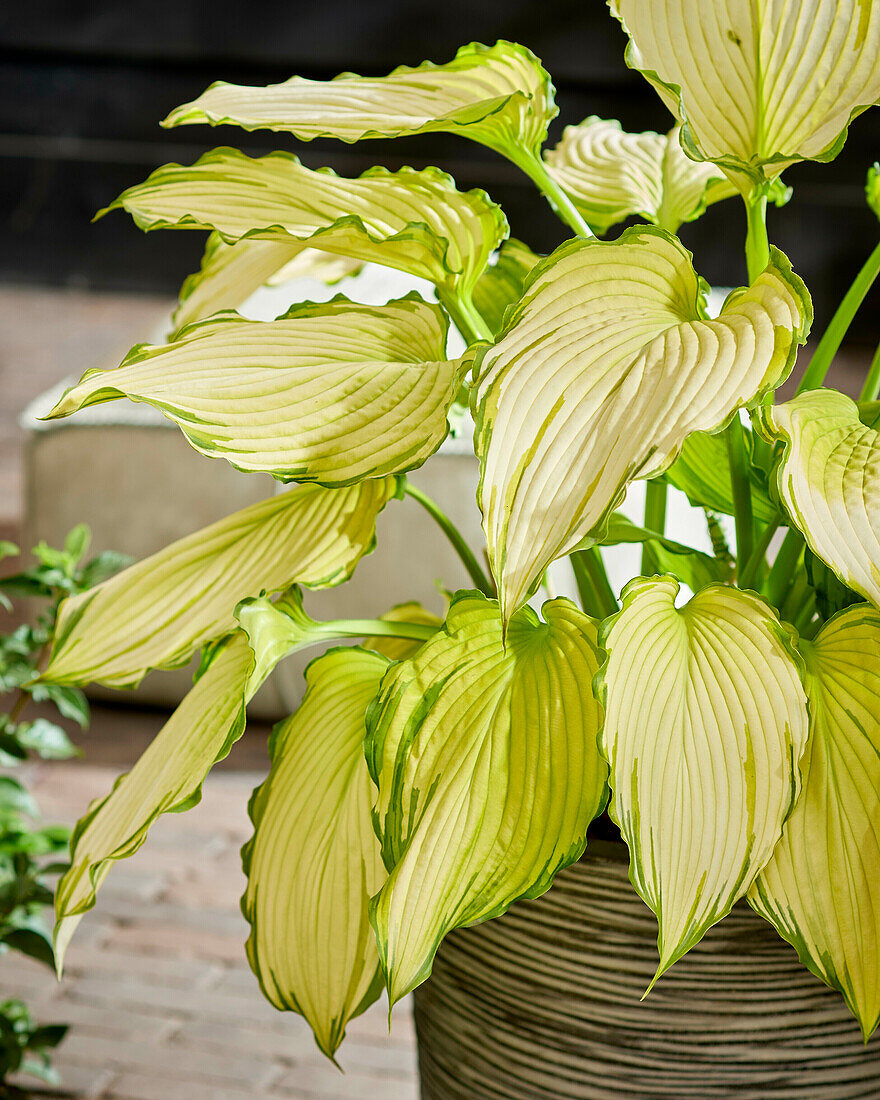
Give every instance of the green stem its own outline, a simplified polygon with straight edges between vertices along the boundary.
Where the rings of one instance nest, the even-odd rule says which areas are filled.
[[[767,199],[766,195],[758,195],[746,200],[747,220],[747,230],[745,250],[749,282],[753,283],[769,264],[769,245],[766,224],[766,215]]]
[[[797,393],[821,387],[833,360],[860,305],[880,272],[880,242],[875,247],[856,277],[839,306],[822,337],[797,389]]]
[[[880,391],[880,344],[878,344],[862,389],[860,395],[859,400],[864,401],[872,401],[876,400]]]
[[[796,529],[790,527],[784,539],[764,585],[763,595],[769,603],[777,609],[781,608],[786,593],[795,575],[796,567],[804,545],[803,535]]]
[[[516,162],[536,185],[548,201],[558,216],[578,235],[584,237],[594,237],[594,233],[574,205],[568,196],[549,173],[542,159],[538,156],[524,157]]]
[[[738,578],[738,587],[745,589],[754,588],[759,571],[763,563],[772,538],[782,522],[782,515],[777,515],[765,528],[757,542],[750,557],[743,567]]]
[[[420,641],[424,641],[436,633],[438,627],[428,624],[421,624],[402,622],[395,622],[379,619],[368,619],[364,620],[343,620],[325,621],[320,623],[321,632],[330,637],[364,637],[378,636],[402,638]]]
[[[452,319],[464,339],[470,344],[483,340],[493,341],[494,335],[489,327],[474,305],[469,295],[461,293],[438,292],[442,304]]]
[[[466,569],[475,586],[484,594],[490,597],[495,597],[495,587],[486,575],[473,552],[456,526],[432,499],[408,482],[405,489],[406,494],[419,503],[432,517],[447,537]]]
[[[573,551],[570,556],[580,600],[583,610],[603,619],[619,611],[618,602],[610,585],[598,546],[589,549]]]
[[[644,527],[661,535],[665,534],[665,527],[667,503],[667,483],[660,479],[647,481],[644,511]],[[645,544],[642,551],[641,568],[642,575],[649,575],[649,571],[653,566],[653,560],[649,550]]]
[[[754,529],[751,494],[751,482],[749,474],[749,463],[743,427],[737,413],[725,432],[727,445],[731,479],[736,535],[736,557],[738,570],[745,567],[753,553]]]

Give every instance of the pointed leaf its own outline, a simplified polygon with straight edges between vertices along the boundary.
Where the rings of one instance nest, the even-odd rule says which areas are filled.
[[[686,149],[699,159],[712,160],[731,169],[740,186],[776,177],[788,164],[801,160],[831,160],[842,148],[850,120],[880,99],[880,7],[865,0],[734,0],[708,10],[704,0],[667,0],[663,3],[646,3],[642,0],[609,0],[609,6],[631,39],[626,54],[627,63],[650,81],[674,115],[685,124],[682,139]]]
[[[783,441],[784,451],[777,473],[778,493],[795,526],[802,532],[811,550],[835,572],[844,584],[875,604],[880,604],[880,460],[880,432],[862,423],[857,405],[845,395],[829,390],[810,390],[782,405],[763,408],[756,414],[759,427],[770,439]]]
[[[408,639],[376,636],[366,638],[363,642],[363,648],[383,655],[393,661],[401,661],[413,656],[422,646],[422,642]],[[441,628],[444,621],[414,600],[396,606],[379,617],[384,621],[418,623]]]
[[[363,265],[361,261],[326,253],[294,241],[277,240],[269,241],[249,239],[227,245],[217,233],[212,233],[208,239],[200,270],[186,279],[181,289],[179,304],[173,318],[177,331],[189,324],[226,309],[236,309],[255,291],[264,285],[302,277],[314,277],[331,284],[348,275],[357,273]]]
[[[801,765],[803,788],[772,857],[753,885],[748,900],[795,947],[802,962],[832,987],[841,991],[868,1039],[880,1020],[880,711],[880,613],[864,604],[845,611],[826,624],[814,640],[799,642],[807,667],[806,681],[811,717],[811,735]]]
[[[550,173],[569,195],[577,208],[596,233],[604,233],[613,225],[632,215],[637,215],[674,233],[682,223],[694,220],[711,204],[737,193],[720,169],[711,163],[699,163],[688,157],[681,147],[678,125],[666,135],[650,132],[630,134],[623,131],[619,122],[592,116],[579,125],[567,127],[556,147],[543,155]]]
[[[489,266],[476,283],[472,296],[474,305],[493,333],[497,334],[503,326],[503,320],[506,309],[521,297],[527,276],[541,258],[520,241],[512,238],[502,244],[495,264]]]
[[[141,847],[154,820],[163,813],[188,809],[199,802],[202,782],[214,763],[225,756],[244,730],[246,685],[253,666],[253,655],[242,633],[219,645],[195,685],[130,772],[119,778],[108,796],[94,802],[85,816],[79,821],[71,839],[71,869],[61,878],[56,891],[55,951],[60,972],[68,943],[84,912],[95,905],[97,891],[115,861],[132,855]]]
[[[691,431],[717,429],[740,406],[757,400],[786,376],[809,326],[810,306],[806,290],[781,253],[773,250],[770,264],[750,288],[732,292],[716,320],[707,319],[701,284],[681,243],[657,227],[636,227],[612,242],[579,239],[567,242],[531,272],[523,298],[508,316],[505,331],[494,346],[475,349],[475,444],[481,463],[480,503],[490,558],[506,618],[519,607],[549,563],[601,529],[631,479],[656,476],[671,463]]]
[[[191,123],[236,124],[247,130],[266,129],[291,133],[303,141],[326,136],[352,142],[368,138],[389,138],[439,131],[461,134],[514,159],[526,152],[536,156],[546,136],[548,124],[557,113],[551,79],[531,50],[511,42],[499,41],[491,48],[475,42],[460,48],[454,60],[441,66],[427,61],[416,67],[400,66],[387,76],[375,78],[345,72],[330,81],[317,81],[295,76],[282,83],[265,87],[248,87],[219,82],[210,86],[197,100],[174,109],[161,125],[168,127]]]
[[[306,484],[244,509],[169,546],[86,593],[61,603],[54,651],[43,678],[54,683],[100,682],[113,687],[135,686],[150,668],[173,667],[185,663],[197,648],[234,628],[233,612],[239,601],[262,590],[273,593],[295,582],[317,589],[347,581],[361,557],[374,548],[376,516],[398,489],[395,479],[364,482],[349,489],[327,489]]]
[[[388,666],[388,659],[356,647],[334,650],[311,663],[306,673],[307,691],[298,712],[275,727],[270,741],[271,773],[251,798],[250,812],[256,831],[241,853],[248,884],[241,906],[251,928],[246,954],[266,996],[276,1008],[293,1010],[306,1017],[322,1050],[331,1058],[344,1036],[346,1024],[377,998],[382,987],[376,943],[369,920],[369,899],[387,877],[370,817],[373,791],[364,756],[365,713]]]
[[[309,247],[296,240],[263,240],[245,239],[228,245],[218,233],[212,232],[209,236],[199,271],[187,277],[181,288],[178,306],[172,318],[177,332],[186,326],[223,310],[235,309],[288,263]]]
[[[327,169],[309,170],[292,153],[276,152],[255,160],[233,149],[219,148],[204,155],[191,167],[169,164],[155,170],[144,183],[128,189],[98,216],[120,206],[129,212],[141,229],[177,228],[214,230],[226,244],[246,239],[306,244],[324,251],[390,266],[429,280],[450,293],[470,290],[494,250],[507,234],[507,222],[501,210],[481,191],[458,192],[450,176],[432,167],[419,171],[406,167],[397,172],[375,167],[356,179],[344,179]]]
[[[691,504],[728,515],[734,515],[735,510],[726,440],[722,434],[708,434],[704,432],[694,432],[684,442],[679,455],[663,476],[671,484],[686,494]],[[777,518],[778,510],[757,478],[753,478],[751,485],[752,515],[759,523],[766,524]],[[752,432],[746,431],[747,450],[752,445]]]
[[[746,891],[770,857],[797,792],[797,764],[807,739],[808,721],[799,660],[789,633],[766,604],[754,596],[723,585],[705,588],[681,609],[674,606],[679,584],[670,577],[634,580],[624,591],[622,612],[605,623],[602,642],[609,655],[600,677],[606,717],[600,741],[611,767],[609,812],[620,827],[631,854],[630,876],[637,891],[659,918],[659,976],[698,941]]]
[[[61,399],[47,418],[66,416],[88,406],[123,397],[150,404],[176,423],[196,450],[210,457],[223,458],[244,472],[267,472],[282,480],[314,481],[337,487],[418,467],[440,446],[448,431],[447,414],[459,388],[462,363],[446,359],[447,320],[443,311],[414,295],[379,307],[358,305],[340,297],[329,303],[298,305],[278,321],[251,321],[230,312],[188,327],[170,344],[136,346],[116,370],[90,370]]]
[[[379,789],[376,813],[389,879],[373,902],[373,920],[392,1004],[428,976],[439,942],[449,930],[503,913],[518,898],[539,896],[549,887],[556,872],[579,857],[585,846],[587,826],[604,802],[606,770],[595,747],[600,715],[590,684],[598,665],[595,624],[565,599],[544,604],[545,624],[529,609],[524,609],[510,622],[505,648],[497,603],[466,592],[453,601],[443,630],[428,641],[413,659],[392,667],[367,718],[367,761]]]
[[[244,609],[240,629],[206,650],[193,687],[131,770],[119,778],[106,798],[94,802],[76,827],[71,839],[71,866],[58,885],[55,897],[56,912],[55,947],[60,972],[66,947],[83,913],[94,906],[97,892],[114,862],[132,855],[143,845],[152,824],[162,813],[187,811],[200,801],[203,781],[214,764],[225,757],[244,731],[246,706],[277,662],[289,653],[313,646],[325,637],[320,626],[304,614],[298,594],[294,589],[279,601],[278,610]]]

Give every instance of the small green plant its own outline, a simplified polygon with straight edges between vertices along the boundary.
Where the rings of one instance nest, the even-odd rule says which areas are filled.
[[[0,717],[0,766],[8,772],[32,756],[61,761],[79,753],[62,727],[44,717],[28,718],[25,712],[30,701],[52,703],[63,716],[85,727],[89,716],[87,700],[79,689],[37,683],[39,671],[52,643],[59,601],[66,596],[79,594],[119,570],[129,560],[113,553],[104,553],[82,564],[89,542],[89,529],[83,524],[71,530],[61,551],[41,543],[32,551],[37,563],[28,570],[0,579],[0,598],[6,611],[13,610],[9,596],[36,597],[41,606],[34,622],[21,624],[10,633],[0,636],[0,693],[10,697],[11,705]],[[70,868],[66,858],[70,831],[65,825],[39,826],[39,809],[23,783],[9,773],[0,775],[0,956],[13,950],[54,968],[55,962],[52,940],[41,914],[54,903],[52,877]],[[23,1001],[11,999],[0,1002],[0,1088],[5,1096],[25,1095],[8,1083],[11,1076],[21,1074],[37,1077],[50,1084],[57,1083],[50,1054],[67,1032],[66,1024],[37,1025]],[[18,548],[10,543],[1,543],[0,557],[18,555]],[[2,982],[2,961],[0,957],[0,986]]]
[[[137,345],[117,369],[90,371],[61,398],[53,416],[123,397],[157,406],[202,453],[297,485],[148,557],[90,594],[65,600],[44,685],[134,685],[148,671],[203,657],[193,689],[131,773],[80,821],[57,902],[59,955],[115,860],[135,853],[158,814],[194,805],[206,773],[243,732],[247,701],[280,657],[317,641],[367,637],[363,646],[332,650],[309,667],[304,703],[271,737],[271,771],[250,802],[255,834],[244,850],[249,960],[272,1004],[304,1014],[331,1056],[351,1019],[386,988],[392,1004],[427,978],[443,935],[539,895],[584,851],[589,823],[606,809],[629,848],[632,884],[659,919],[658,979],[744,896],[845,1000],[869,1037],[880,1015],[880,354],[857,402],[824,385],[829,366],[880,265],[878,243],[806,364],[793,400],[776,400],[813,323],[809,291],[768,235],[768,205],[792,198],[780,176],[791,163],[834,158],[854,117],[880,100],[880,5],[858,0],[801,0],[797,3],[608,0],[630,39],[625,60],[653,85],[674,116],[670,133],[624,133],[618,122],[589,118],[544,148],[556,109],[551,79],[531,51],[509,42],[464,46],[450,63],[257,88],[218,83],[168,116],[165,126],[207,123],[349,142],[445,130],[485,144],[520,167],[555,208],[568,238],[547,258],[509,237],[505,215],[483,190],[464,192],[440,169],[371,169],[356,180],[308,168],[287,151],[253,159],[229,147],[212,150],[190,166],[167,164],[115,200],[142,228],[209,231],[202,269],[183,284],[173,335],[164,346]],[[411,605],[373,621],[313,622],[299,590],[343,583],[373,545],[376,514],[405,493],[420,503],[457,549],[476,590],[456,594],[442,623]],[[379,306],[301,302],[273,321],[249,321],[234,311],[256,287],[326,253],[397,268],[435,284],[437,302],[413,295]],[[472,412],[486,559],[405,476],[439,448],[456,405]],[[725,202],[744,238],[743,282],[710,317],[706,286],[677,233],[712,203]],[[707,510],[712,553],[666,534],[670,485]],[[626,541],[643,545],[641,569],[619,595],[608,582],[605,557]],[[530,606],[552,562],[569,560],[580,597]],[[617,513],[630,485],[646,483],[643,525]],[[468,343],[463,356],[446,355],[450,322]],[[598,238],[631,217],[638,222],[611,239]]]

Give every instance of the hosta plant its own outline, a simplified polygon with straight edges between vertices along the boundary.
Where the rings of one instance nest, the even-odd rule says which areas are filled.
[[[441,169],[371,169],[355,180],[306,166],[288,151],[253,159],[231,148],[214,149],[191,166],[165,165],[115,200],[142,228],[208,231],[202,269],[185,282],[169,342],[135,347],[116,370],[91,370],[63,396],[52,416],[123,397],[158,407],[201,453],[294,484],[282,493],[217,522],[64,604],[45,684],[135,686],[148,670],[177,667],[202,650],[193,688],[142,758],[79,823],[57,899],[58,957],[116,861],[137,852],[158,814],[192,807],[207,773],[244,732],[248,701],[279,659],[318,642],[346,641],[311,663],[303,705],[273,731],[270,772],[250,801],[254,832],[243,851],[249,960],[270,1002],[306,1016],[323,1051],[333,1055],[350,1020],[386,989],[392,1004],[427,978],[443,935],[540,895],[585,848],[589,823],[606,812],[630,850],[632,884],[659,919],[658,977],[745,897],[821,979],[840,991],[868,1037],[880,1016],[880,454],[879,358],[857,402],[823,385],[835,351],[880,264],[875,248],[807,364],[797,358],[812,325],[811,297],[789,259],[767,241],[767,205],[790,197],[781,175],[793,162],[833,158],[853,117],[880,99],[880,6],[849,0],[771,3],[611,0],[630,40],[626,60],[652,83],[673,114],[668,134],[626,134],[615,121],[590,118],[547,147],[554,88],[537,58],[519,44],[465,45],[451,62],[322,82],[297,77],[268,88],[215,84],[163,124],[225,124],[349,142],[445,130],[488,146],[524,171],[558,213],[569,239],[543,258],[509,236],[505,215],[483,190],[461,191]],[[460,554],[475,588],[455,594],[442,621],[413,603],[373,620],[314,621],[302,590],[343,584],[374,545],[376,515],[408,493],[418,500]],[[431,281],[437,301],[414,294],[382,305],[298,302],[276,320],[250,321],[235,311],[255,289],[286,271],[348,271],[370,261]],[[472,412],[485,547],[472,547],[405,475],[432,458],[464,404]],[[718,201],[745,236],[743,280],[715,314],[678,228]],[[705,508],[712,550],[664,527],[669,486]],[[641,572],[617,595],[604,570],[615,545],[642,543]],[[569,558],[579,600],[541,597],[549,565]],[[633,482],[647,482],[643,524],[618,511]],[[783,403],[773,395],[798,363],[799,392]],[[466,351],[447,356],[450,323],[464,336]]]

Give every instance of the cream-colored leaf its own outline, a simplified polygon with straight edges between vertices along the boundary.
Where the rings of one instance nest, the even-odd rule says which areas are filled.
[[[162,124],[167,127],[192,123],[235,124],[247,130],[264,129],[293,133],[300,140],[328,137],[353,142],[368,138],[390,138],[429,132],[443,131],[464,135],[514,159],[524,154],[536,155],[546,136],[548,124],[556,114],[551,79],[530,49],[502,40],[491,47],[475,43],[460,48],[454,60],[441,66],[427,61],[416,67],[401,66],[385,77],[365,77],[346,72],[327,82],[295,76],[282,83],[265,87],[239,86],[221,82],[211,85],[198,99],[173,110]]]
[[[342,486],[416,468],[440,446],[448,431],[447,414],[459,388],[462,363],[446,359],[447,320],[442,310],[414,295],[382,306],[363,306],[339,297],[330,303],[298,305],[278,321],[251,321],[229,312],[188,327],[171,344],[136,346],[116,370],[90,370],[60,400],[48,417],[66,416],[92,404],[125,397],[154,406],[179,426],[195,449],[209,457],[223,458],[245,472],[267,472],[282,480],[315,481],[327,486]]]
[[[346,277],[352,277],[360,273],[364,265],[364,261],[341,255],[324,252],[319,249],[306,247],[290,260],[286,264],[267,279],[267,285],[274,286],[294,279],[307,278],[315,279],[329,286],[334,285]]]
[[[172,317],[177,333],[186,326],[220,311],[237,308],[255,291],[267,283],[272,276],[305,251],[314,251],[297,241],[242,240],[229,245],[215,232],[209,236],[199,271],[187,277],[181,288],[178,307]]]
[[[490,558],[506,618],[523,602],[547,566],[589,536],[597,535],[631,479],[656,476],[671,463],[691,431],[718,429],[741,406],[756,401],[786,376],[812,319],[808,293],[782,254],[773,249],[770,264],[749,288],[731,292],[716,320],[706,317],[702,284],[692,268],[690,255],[676,238],[655,227],[635,227],[613,242],[570,240],[535,268],[496,345],[475,351],[476,448],[481,462],[480,502]]]
[[[854,1015],[859,1019],[866,1041],[880,1020],[880,612],[861,604],[843,611],[826,624],[814,640],[799,642],[807,669],[806,682],[811,718],[810,738],[801,765],[803,788],[772,857],[751,888],[748,901],[796,948],[802,962],[831,986],[841,991]]]
[[[600,712],[590,685],[598,664],[595,624],[565,599],[544,604],[545,623],[530,609],[521,610],[509,625],[505,646],[498,603],[466,592],[453,601],[443,630],[431,637],[413,658],[391,668],[367,717],[367,761],[378,788],[376,820],[390,877],[374,900],[372,916],[392,1004],[428,976],[440,940],[450,930],[503,913],[517,898],[538,896],[549,887],[556,872],[579,857],[585,845],[587,826],[604,802],[606,770],[596,746]]]
[[[832,569],[846,585],[875,604],[880,604],[880,432],[861,423],[857,405],[843,394],[825,389],[808,391],[782,405],[762,408],[755,414],[759,427],[769,439],[783,442],[785,451],[777,470],[778,493],[795,526],[801,531],[813,552]]]
[[[290,279],[307,277],[316,278],[330,285],[349,275],[358,274],[364,262],[343,256],[326,253],[295,241],[269,241],[248,239],[227,245],[218,234],[212,233],[209,237],[199,271],[186,279],[181,289],[179,303],[173,318],[177,331],[192,323],[224,310],[237,308],[254,292],[264,285],[275,285]]]
[[[458,192],[451,177],[435,168],[389,170],[374,167],[355,179],[344,179],[327,169],[309,170],[292,154],[279,151],[255,160],[234,149],[220,148],[205,154],[192,166],[166,165],[153,172],[145,182],[128,189],[100,214],[119,207],[128,211],[141,229],[209,229],[228,245],[243,239],[306,244],[319,250],[396,268],[431,281],[450,294],[467,294],[486,265],[492,252],[507,235],[507,222],[501,210],[482,190]]]
[[[664,135],[653,132],[625,133],[617,120],[604,120],[593,116],[576,126],[568,126],[556,148],[545,151],[544,158],[551,174],[569,195],[577,208],[596,233],[604,233],[613,225],[635,214],[674,233],[682,223],[694,220],[711,204],[737,192],[715,164],[695,162],[684,153],[679,138],[679,125]]]
[[[150,668],[171,667],[185,663],[197,648],[234,628],[234,610],[240,600],[263,591],[275,592],[295,582],[314,588],[324,588],[347,581],[361,557],[374,548],[376,516],[399,489],[395,478],[367,481],[346,489],[329,489],[312,485],[299,486],[240,511],[165,548],[88,591],[61,603],[53,654],[42,679],[56,684],[98,682],[113,687],[135,686]]]
[[[680,609],[674,605],[679,583],[668,577],[632,581],[624,591],[622,612],[606,622],[601,639],[609,657],[600,675],[606,720],[600,742],[611,767],[609,813],[618,824],[630,851],[632,884],[659,919],[659,975],[702,938],[705,932],[726,914],[770,858],[797,792],[797,764],[807,740],[808,720],[799,659],[791,637],[769,607],[753,595],[722,585],[705,588]]]
[[[268,779],[255,791],[249,806],[255,832],[241,853],[248,886],[241,905],[251,928],[246,954],[266,996],[275,1007],[301,1013],[313,1028],[319,1047],[331,1058],[344,1036],[346,1024],[377,998],[382,987],[376,943],[369,919],[369,900],[387,876],[371,819],[373,789],[364,758],[365,713],[389,664],[386,658],[359,648],[336,649],[312,662],[306,673],[307,691],[298,712],[275,726],[270,741],[271,770]]]
[[[154,821],[163,813],[187,811],[199,802],[204,778],[214,764],[225,757],[245,729],[245,708],[277,662],[290,653],[310,647],[335,635],[325,624],[316,623],[304,613],[298,589],[291,589],[274,605],[263,599],[242,608],[239,629],[205,650],[193,687],[130,771],[119,778],[106,798],[94,802],[75,828],[71,841],[71,865],[56,889],[56,959],[60,973],[66,948],[83,914],[95,905],[97,892],[114,862],[132,855],[142,846]]]
[[[751,182],[776,177],[788,164],[801,160],[830,160],[841,150],[850,120],[880,99],[880,6],[867,0],[727,0],[722,4],[706,4],[704,0],[607,0],[631,39],[625,58],[650,81],[677,119],[684,123],[683,143],[696,158],[712,160],[730,169],[734,180],[745,190]]]

